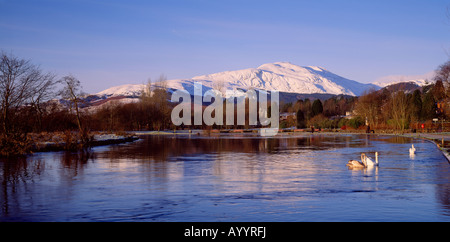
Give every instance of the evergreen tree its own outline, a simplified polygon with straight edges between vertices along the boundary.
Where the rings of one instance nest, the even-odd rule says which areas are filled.
[[[419,91],[418,89],[414,91],[411,98],[411,101],[409,102],[411,106],[410,110],[411,118],[416,121],[417,121],[421,120],[422,106],[422,101],[420,89]]]
[[[305,128],[305,124],[306,125],[304,113],[299,109],[296,114],[297,122],[297,128]]]
[[[436,104],[433,93],[430,91],[428,91],[425,95],[422,104],[422,113],[421,115],[423,120],[428,120],[434,118],[436,115]]]
[[[442,81],[441,80],[437,80],[432,89],[433,94],[436,101],[440,101],[444,99],[446,95],[445,94],[445,89]]]
[[[312,117],[316,116],[316,115],[324,113],[323,112],[323,107],[322,102],[318,99],[317,99],[313,102],[312,107]]]

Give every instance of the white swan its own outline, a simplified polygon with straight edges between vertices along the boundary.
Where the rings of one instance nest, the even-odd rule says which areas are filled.
[[[352,169],[355,168],[365,168],[366,166],[364,162],[365,160],[365,155],[363,152],[361,155],[361,162],[360,162],[356,160],[349,160],[346,166],[347,166]]]
[[[413,143],[411,148],[409,148],[409,151],[410,155],[414,155],[416,150],[414,147]]]
[[[375,152],[375,162],[369,157],[368,157],[364,155],[365,158],[364,163],[366,167],[371,167],[378,166],[379,162],[378,164],[378,152]]]

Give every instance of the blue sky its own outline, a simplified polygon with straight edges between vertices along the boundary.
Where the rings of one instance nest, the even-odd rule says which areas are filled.
[[[60,76],[73,74],[81,81],[85,92],[94,93],[112,86],[131,83],[145,83],[148,78],[154,79],[164,73],[168,79],[188,78],[217,72],[257,67],[265,63],[285,61],[302,66],[314,65],[323,67],[341,76],[365,83],[386,75],[421,75],[433,70],[450,58],[450,18],[447,10],[450,6],[450,1],[429,0],[391,1],[378,0],[368,1],[345,0],[285,1],[208,0],[182,1],[166,0],[162,1],[72,0],[0,0],[0,48],[22,58],[30,59],[44,70],[51,71]]]

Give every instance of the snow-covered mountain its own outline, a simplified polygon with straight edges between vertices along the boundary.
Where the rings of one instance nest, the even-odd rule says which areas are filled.
[[[277,62],[262,65],[257,68],[252,68],[234,71],[227,71],[213,74],[198,76],[188,79],[182,79],[168,80],[164,83],[166,87],[173,90],[178,89],[185,90],[193,94],[194,82],[200,82],[204,87],[204,91],[211,88],[225,92],[225,90],[247,90],[251,88],[255,89],[272,91],[273,90],[290,93],[295,93],[310,94],[314,93],[359,96],[366,90],[372,88],[379,89],[378,86],[371,84],[365,84],[350,80],[335,74],[323,68],[314,66],[301,67],[287,62]],[[113,87],[98,93],[95,95],[108,97],[121,96],[138,96],[143,89],[144,84],[126,85]]]
[[[125,85],[117,86],[109,88],[93,95],[95,95],[101,97],[117,97],[121,96],[128,97],[139,97],[146,86],[143,84],[127,84]]]
[[[382,77],[371,83],[380,87],[385,87],[391,85],[400,83],[404,82],[408,82],[413,83],[419,86],[423,86],[434,83],[433,79],[435,75],[435,71],[431,71],[423,75],[394,75]]]
[[[272,90],[291,93],[305,93],[309,94],[313,93],[342,94],[356,96],[360,95],[366,90],[370,88],[378,89],[378,87],[372,84],[365,84],[344,78],[333,73],[323,68],[314,66],[302,67],[286,62],[278,62],[261,65],[257,68],[252,68],[234,71],[229,71],[195,77],[185,80],[171,80],[167,82],[169,88],[182,89],[192,92],[194,82],[200,82],[206,87],[217,89],[242,89],[247,90],[252,88],[271,91]]]

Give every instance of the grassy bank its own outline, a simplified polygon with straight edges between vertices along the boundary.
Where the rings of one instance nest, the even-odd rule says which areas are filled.
[[[26,134],[28,135],[4,136],[0,137],[0,156],[4,157],[30,154],[35,152],[56,151],[60,151],[64,150],[71,151],[75,151],[97,146],[130,142],[139,139],[136,135],[124,132],[116,133],[92,132],[88,134],[88,139],[82,142],[81,136],[78,132],[70,131],[64,132],[52,132],[32,133]]]

